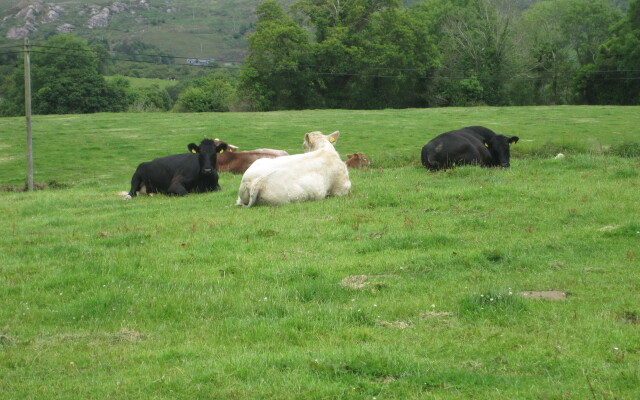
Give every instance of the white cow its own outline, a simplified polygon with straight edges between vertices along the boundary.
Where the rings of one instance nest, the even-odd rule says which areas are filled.
[[[268,159],[264,158],[256,160],[243,175],[239,189],[239,193],[236,205],[242,206],[267,205],[282,205],[295,202],[321,200],[328,196],[337,196],[349,194],[351,189],[351,185],[347,168],[334,146],[338,139],[340,132],[336,131],[329,135],[325,135],[320,132],[316,131],[305,134],[303,146],[305,153]]]

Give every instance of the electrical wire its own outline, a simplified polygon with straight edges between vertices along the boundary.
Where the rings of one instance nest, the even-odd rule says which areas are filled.
[[[289,74],[305,73],[321,76],[334,76],[391,79],[401,79],[403,75],[391,75],[387,73],[415,73],[419,76],[409,76],[412,79],[449,80],[459,80],[474,79],[480,81],[546,81],[554,79],[550,77],[538,77],[516,76],[519,72],[515,71],[505,71],[512,76],[488,77],[469,76],[463,75],[468,71],[449,69],[441,70],[452,75],[427,75],[432,69],[383,67],[369,67],[366,71],[386,71],[387,74],[372,73],[368,72],[336,71],[339,67],[335,66],[318,65],[301,63],[293,64],[283,64],[264,62],[250,64],[246,61],[238,61],[218,60],[211,58],[214,64],[192,63],[163,63],[159,61],[163,59],[176,60],[210,60],[206,58],[198,58],[158,54],[126,53],[130,58],[125,58],[112,55],[106,56],[97,55],[90,49],[75,49],[56,46],[49,46],[34,44],[30,44],[29,53],[67,56],[123,62],[172,66],[184,66],[217,69],[240,70],[247,67],[263,73],[285,72]],[[640,76],[615,76],[599,77],[594,75],[634,74],[640,72],[640,70],[600,70],[596,71],[589,71],[589,79],[596,80],[640,80]],[[0,55],[9,55],[25,53],[24,49],[16,51],[0,51]],[[0,48],[0,50],[13,48],[24,47],[23,45],[14,45]],[[565,82],[574,80],[570,78],[555,79],[556,82]],[[76,52],[93,52],[94,54],[88,55],[79,54]],[[245,67],[237,65],[224,65],[229,63],[244,64]],[[43,51],[38,49],[64,50],[62,51]],[[282,72],[282,67],[290,68]],[[147,60],[139,58],[152,58]],[[277,70],[272,68],[277,65]]]

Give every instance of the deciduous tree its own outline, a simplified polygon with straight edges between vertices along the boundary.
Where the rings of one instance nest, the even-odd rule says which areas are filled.
[[[624,19],[612,28],[612,37],[600,47],[597,57],[594,63],[586,66],[581,70],[577,80],[580,99],[589,104],[604,104],[635,105],[640,104],[640,0],[632,0],[629,5],[629,9]]]
[[[257,8],[258,20],[255,31],[249,38],[249,56],[245,59],[246,65],[241,76],[241,85],[240,89],[255,110],[292,109],[306,108],[307,102],[305,95],[308,80],[305,73],[308,56],[308,36],[306,31],[300,27],[287,15],[279,4],[273,0],[266,0]]]
[[[31,80],[33,97],[32,102],[33,112],[37,114],[52,114],[85,113],[112,111],[125,111],[127,104],[125,89],[115,84],[109,84],[98,71],[99,60],[96,54],[85,41],[70,35],[65,34],[56,36],[35,49],[31,56]],[[24,113],[24,77],[22,63],[16,69],[10,82],[7,97],[2,103],[1,112],[5,115],[18,115]]]

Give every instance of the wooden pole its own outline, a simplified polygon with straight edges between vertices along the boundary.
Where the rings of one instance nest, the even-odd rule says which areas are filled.
[[[25,110],[26,124],[27,146],[27,189],[32,192],[34,188],[33,163],[32,132],[31,119],[31,90],[30,67],[30,46],[28,38],[25,38],[24,50],[25,96]]]

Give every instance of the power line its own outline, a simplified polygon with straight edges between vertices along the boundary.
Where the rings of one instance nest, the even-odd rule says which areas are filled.
[[[23,51],[13,51],[11,52],[0,52],[0,55],[19,54],[23,54],[25,52]]]
[[[0,46],[0,49],[17,48],[22,48],[25,46],[21,45],[8,45],[6,46]]]
[[[199,59],[207,59],[200,57],[195,57],[175,56],[164,54],[127,53],[122,53],[134,57],[155,57],[169,59],[179,59],[186,60],[198,58]],[[429,71],[429,68],[408,68],[386,67],[369,67],[368,70],[382,70],[402,72],[414,72],[425,73]],[[285,65],[285,66],[296,67],[326,69],[337,68],[334,66],[301,63]],[[53,46],[38,45],[32,44],[31,47],[35,47],[55,49],[76,51],[95,52],[91,49],[75,49]],[[640,68],[635,70],[608,70],[590,71],[590,73],[617,73],[640,72]],[[244,60],[232,60],[209,58],[218,63],[224,63],[247,64],[248,62]],[[282,66],[284,64],[266,62],[260,62],[253,65]],[[117,61],[148,62],[143,60],[110,58]],[[469,71],[444,68],[443,70],[454,73],[465,73]],[[507,74],[519,73],[522,71],[515,71],[503,71]],[[107,51],[112,54],[119,52],[111,51]],[[96,58],[105,58],[100,56],[96,56]],[[17,48],[22,46],[13,46]]]
[[[172,66],[185,66],[218,69],[239,70],[244,67],[229,65],[220,65],[219,62],[226,63],[230,61],[213,59],[215,64],[164,63],[157,61],[162,59],[185,60],[194,59],[190,57],[174,56],[160,54],[124,53],[130,56],[139,58],[122,58],[115,56],[106,56],[96,55],[92,49],[76,49],[54,46],[36,45],[32,44],[31,48],[51,49],[64,51],[52,51],[30,50],[34,54],[45,54],[67,56],[123,62]],[[279,66],[278,71],[290,74],[307,73],[322,76],[333,76],[356,77],[388,79],[399,79],[403,76],[364,72],[340,71],[338,66],[319,65],[300,63],[282,64],[263,62],[247,66],[261,73],[271,73],[277,70],[268,67]],[[480,81],[547,81],[555,78],[549,77],[508,76],[480,77],[476,75],[466,76],[426,75],[433,69],[382,67],[367,67],[366,71],[382,71],[402,73],[408,72],[422,74],[422,76],[408,76],[412,79],[457,80],[474,79]],[[600,70],[598,71],[589,71],[588,79],[597,80],[640,80],[640,76],[608,77],[594,77],[593,75],[602,74],[606,75],[640,73],[640,70]],[[0,55],[23,54],[24,50],[0,52]],[[448,69],[444,69],[445,72],[464,74],[468,71]],[[519,71],[505,71],[506,74],[518,75]],[[574,79],[556,79],[557,82],[567,82]],[[94,54],[80,54],[76,52],[93,52]],[[238,64],[249,64],[245,61],[234,62]],[[289,70],[282,71],[281,67],[290,68]],[[22,47],[16,45],[5,48]],[[147,60],[141,58],[152,58]]]

